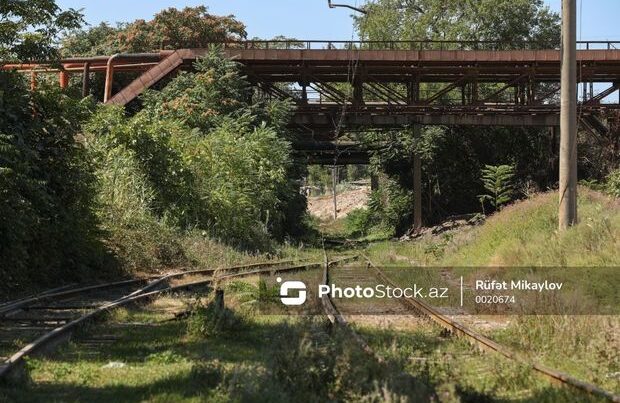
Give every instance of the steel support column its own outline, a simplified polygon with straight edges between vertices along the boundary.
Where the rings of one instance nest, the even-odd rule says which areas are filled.
[[[30,75],[30,87],[31,91],[35,91],[37,87],[37,72],[33,71],[32,71]]]
[[[353,105],[356,106],[360,106],[364,105],[363,85],[363,81],[360,77],[356,75],[353,80],[352,82],[353,88]]]
[[[414,151],[413,160],[413,182],[414,204],[413,208],[414,226],[414,230],[416,233],[420,231],[422,227],[422,185],[421,162],[420,154]],[[420,138],[421,130],[421,125],[417,124],[413,124],[413,136],[416,141]]]
[[[378,175],[373,173],[370,177],[371,185],[371,191],[375,191],[379,190],[379,179]]]
[[[413,181],[414,203],[413,210],[414,208],[414,231],[419,232],[422,227],[422,190],[421,159],[419,153],[414,152],[413,159]],[[419,94],[420,88],[419,82],[416,82],[411,88],[408,97],[415,103],[419,102],[420,96]],[[417,143],[421,134],[421,125],[417,124],[413,124],[413,130],[414,142]]]
[[[334,220],[337,220],[338,215],[337,204],[337,187],[339,176],[339,166],[335,165],[332,168],[332,177],[333,209],[333,216]]]

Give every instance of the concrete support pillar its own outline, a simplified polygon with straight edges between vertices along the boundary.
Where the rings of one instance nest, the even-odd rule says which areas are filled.
[[[553,184],[557,180],[558,176],[558,158],[559,154],[558,150],[560,131],[560,126],[553,126],[549,128],[549,146],[548,153],[549,151],[548,170],[548,176],[547,178],[548,184]]]
[[[83,71],[82,84],[82,97],[86,97],[90,95],[90,63],[86,62],[84,65]]]
[[[559,189],[559,230],[565,230],[577,223],[577,87],[576,42],[576,0],[562,0],[562,50],[560,138]]]

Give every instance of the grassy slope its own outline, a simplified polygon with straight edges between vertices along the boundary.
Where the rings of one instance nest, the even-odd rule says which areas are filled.
[[[417,265],[440,266],[581,266],[586,278],[566,280],[592,284],[591,290],[595,295],[615,291],[606,273],[620,265],[620,201],[580,187],[579,196],[579,224],[565,233],[557,232],[557,193],[545,193],[507,207],[489,218],[484,225],[453,235],[441,235],[412,242],[383,242],[370,247],[369,254],[376,263],[393,266]],[[511,316],[509,325],[503,330],[485,331],[490,337],[519,351],[530,358],[599,385],[616,393],[620,393],[620,379],[616,375],[620,369],[620,344],[618,339],[620,320],[617,316],[563,316]],[[610,268],[602,271],[599,266],[606,266]]]
[[[484,225],[454,236],[448,235],[425,239],[411,243],[396,243],[384,242],[372,246],[369,251],[372,257],[384,264],[401,263],[411,265],[484,266],[524,266],[528,265],[543,266],[609,266],[620,265],[620,202],[584,188],[580,188],[579,197],[579,224],[565,233],[558,233],[557,228],[557,193],[545,193],[507,207],[500,212],[490,217]]]
[[[507,265],[512,266],[523,265],[594,266],[620,264],[620,203],[582,187],[579,199],[579,224],[565,233],[558,233],[557,228],[557,196],[556,192],[542,194],[524,202],[512,205],[490,218],[488,222],[475,233],[475,241],[462,247],[447,259],[446,263],[466,265]]]

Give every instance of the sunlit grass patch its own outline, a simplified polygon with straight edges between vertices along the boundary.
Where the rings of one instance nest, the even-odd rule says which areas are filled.
[[[490,217],[482,226],[453,234],[444,234],[408,242],[386,242],[370,245],[368,252],[379,264],[425,266],[572,266],[609,266],[620,265],[620,201],[584,188],[579,188],[579,224],[563,233],[557,231],[557,192],[552,192],[536,195],[530,199],[512,204]]]

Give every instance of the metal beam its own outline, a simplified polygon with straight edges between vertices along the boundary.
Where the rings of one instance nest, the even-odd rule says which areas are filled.
[[[368,127],[383,128],[404,128],[414,124],[431,125],[463,126],[528,127],[550,127],[559,125],[559,118],[556,114],[533,115],[477,115],[473,114],[465,115],[451,114],[439,115],[424,115],[402,114],[397,113],[391,114],[376,115],[370,114],[346,114],[343,123],[346,128]],[[324,127],[332,127],[336,115],[307,113],[296,113],[291,124],[317,128]]]

